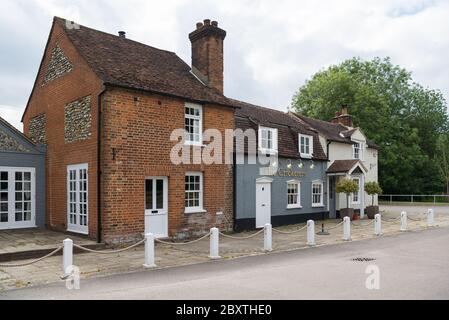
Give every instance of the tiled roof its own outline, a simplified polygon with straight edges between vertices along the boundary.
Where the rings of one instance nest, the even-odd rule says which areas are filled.
[[[310,125],[313,129],[317,130],[321,135],[325,136],[328,140],[338,142],[352,144],[351,138],[352,134],[358,129],[349,129],[341,124],[337,124],[325,121],[307,117],[298,114],[294,114],[297,118],[305,122]],[[372,141],[367,138],[367,143],[368,147],[375,149],[380,148]]]
[[[77,28],[66,28],[65,19],[55,18],[55,23],[59,23],[64,29],[68,37],[76,48],[78,52],[85,60],[91,68],[105,84],[127,88],[159,93],[187,99],[201,103],[211,103],[233,107],[232,103],[216,89],[208,87],[199,81],[191,72],[191,67],[173,52],[159,49],[125,38],[95,30],[84,26]]]
[[[329,168],[328,167],[327,173],[346,173],[352,169],[356,164],[359,164],[362,168],[366,170],[359,160],[355,159],[351,159],[353,160],[335,160]]]
[[[278,151],[280,156],[295,158],[299,158],[300,156],[298,148],[298,133],[314,136],[314,150],[313,159],[318,160],[327,160],[326,154],[324,152],[320,143],[318,135],[315,131],[311,130],[308,125],[299,123],[299,122],[286,113],[280,111],[251,104],[236,100],[232,100],[236,107],[240,107],[236,110],[236,127],[243,130],[253,129],[257,132],[259,125],[278,129]]]

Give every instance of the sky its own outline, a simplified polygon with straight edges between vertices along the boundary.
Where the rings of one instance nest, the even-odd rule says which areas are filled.
[[[126,31],[128,38],[159,48],[175,52],[190,65],[191,50],[188,34],[195,29],[196,23],[207,18],[218,21],[220,27],[226,30],[228,35],[225,41],[225,96],[281,110],[286,111],[295,92],[318,71],[353,57],[367,59],[390,56],[393,62],[412,72],[414,80],[425,87],[441,90],[445,98],[449,98],[449,0],[266,0],[228,0],[224,1],[182,0],[149,1],[145,0],[0,0],[0,115],[21,130],[20,120],[33,86],[51,26],[53,16],[59,16],[99,30],[115,34],[120,30]]]

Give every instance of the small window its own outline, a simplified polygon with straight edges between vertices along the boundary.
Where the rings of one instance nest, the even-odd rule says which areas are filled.
[[[362,144],[360,143],[355,143],[353,146],[353,155],[354,159],[357,159],[362,160],[363,158],[363,151]]]
[[[202,173],[187,173],[185,177],[185,213],[195,213],[204,211],[203,208],[203,177]]]
[[[301,156],[307,158],[312,158],[313,152],[313,138],[312,136],[304,135],[299,135],[299,148]]]
[[[287,205],[287,209],[300,208],[301,208],[301,187],[300,182],[296,181],[289,181],[287,184],[287,196],[288,200]]]
[[[260,127],[259,130],[259,150],[264,153],[275,154],[278,150],[277,129],[264,127]]]
[[[357,184],[358,188],[358,192],[357,192],[352,195],[352,203],[355,204],[359,204],[360,202],[360,178],[353,178],[353,182],[354,180]]]
[[[317,181],[312,183],[312,207],[322,207],[324,206],[323,199],[323,184],[321,181]]]
[[[202,145],[203,141],[202,136],[202,115],[203,117],[202,110],[202,106],[186,103],[185,108],[185,118],[186,144],[193,145]]]

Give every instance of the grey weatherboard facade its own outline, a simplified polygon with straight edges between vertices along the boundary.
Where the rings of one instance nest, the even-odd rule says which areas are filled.
[[[258,164],[249,164],[245,155],[245,164],[239,164],[235,165],[235,231],[251,230],[256,228],[256,180],[264,177],[273,179],[271,186],[271,222],[274,227],[278,226],[305,222],[310,219],[319,220],[328,217],[326,172],[327,168],[327,161],[320,161],[302,160],[303,168],[299,169],[300,159],[279,158],[278,166],[280,170],[288,170],[287,167],[291,163],[292,171],[306,174],[302,177],[271,175],[260,175],[260,168],[265,167]],[[302,208],[291,209],[287,209],[287,182],[291,180],[298,180],[301,184],[301,190],[300,195]],[[323,184],[323,207],[312,207],[312,181],[321,180]],[[314,169],[309,168],[314,163]]]
[[[43,145],[36,145],[28,139],[20,132],[0,117],[0,167],[35,168],[36,175],[35,180],[35,208],[36,226],[40,228],[45,228],[45,215],[46,209],[45,205],[46,201],[46,181],[45,158],[46,147]]]

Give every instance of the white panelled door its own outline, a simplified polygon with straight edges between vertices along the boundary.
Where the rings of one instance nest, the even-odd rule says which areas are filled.
[[[256,187],[256,228],[264,228],[266,224],[271,224],[271,189],[272,179],[262,178],[257,180]]]
[[[67,167],[67,200],[68,224],[67,231],[88,235],[88,164],[80,164],[78,165],[72,165]]]
[[[0,167],[0,230],[36,227],[35,212],[35,168]]]
[[[168,177],[152,177],[147,179],[146,178],[145,191],[145,233],[152,233],[157,238],[168,238]]]

